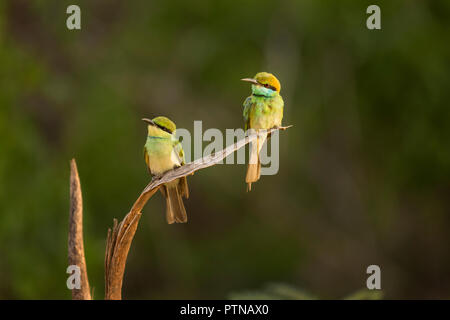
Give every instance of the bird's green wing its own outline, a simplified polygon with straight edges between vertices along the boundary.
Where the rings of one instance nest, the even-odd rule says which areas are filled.
[[[252,99],[250,95],[249,97],[247,97],[243,104],[244,108],[243,112],[244,124],[244,130],[246,131],[249,127],[250,114],[250,110],[252,105]]]
[[[184,165],[185,163],[185,158],[184,151],[181,144],[179,140],[176,140],[174,146],[174,150],[175,152],[178,156],[181,164]]]
[[[179,179],[179,186],[180,194],[185,198],[189,198],[189,190],[187,182],[187,178],[188,177],[184,176]],[[182,147],[182,145],[179,140],[175,140],[174,150],[177,155],[178,155],[181,165],[185,165],[185,156],[184,151]]]

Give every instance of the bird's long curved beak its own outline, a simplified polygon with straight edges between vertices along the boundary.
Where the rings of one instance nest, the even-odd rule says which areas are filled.
[[[149,124],[150,125],[155,126],[156,124],[150,119],[146,118],[142,118],[142,122],[143,121]]]
[[[259,83],[254,79],[252,78],[244,78],[240,80],[242,81],[249,82],[256,85]]]

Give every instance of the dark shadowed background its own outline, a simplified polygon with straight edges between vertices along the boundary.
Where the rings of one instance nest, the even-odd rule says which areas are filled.
[[[193,130],[193,120],[203,120],[203,129],[243,127],[242,102],[250,92],[249,85],[238,81],[259,71],[270,71],[280,78],[285,105],[284,123],[295,126],[280,134],[280,172],[274,176],[263,176],[250,193],[245,193],[245,165],[221,165],[201,171],[189,178],[191,197],[185,203],[190,220],[186,225],[166,225],[162,195],[156,194],[146,206],[128,260],[124,283],[123,298],[164,299],[228,298],[234,292],[263,289],[272,283],[281,283],[323,298],[339,298],[365,287],[367,265],[380,265],[384,298],[450,298],[450,129],[449,125],[450,2],[411,0],[380,1],[382,29],[373,31],[366,29],[366,9],[373,1],[121,1],[37,1],[13,0],[0,2],[0,299],[71,298],[66,285],[68,215],[69,211],[69,161],[73,157],[77,159],[84,199],[84,235],[89,278],[97,299],[104,298],[103,265],[106,235],[114,217],[122,219],[150,179],[141,154],[147,131],[140,118],[167,115],[180,127]],[[70,3],[81,6],[81,31],[69,31],[66,27],[66,8]]]

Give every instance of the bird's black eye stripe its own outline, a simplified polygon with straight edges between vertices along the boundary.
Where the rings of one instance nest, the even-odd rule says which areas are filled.
[[[158,124],[156,124],[158,128],[159,128],[164,131],[170,133],[168,134],[172,134],[172,133],[169,129],[162,126]]]
[[[274,91],[277,91],[276,88],[268,84],[264,84],[262,85],[266,88],[268,88]]]

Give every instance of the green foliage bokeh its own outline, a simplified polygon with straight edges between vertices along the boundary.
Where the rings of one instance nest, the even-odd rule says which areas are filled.
[[[242,103],[250,88],[238,79],[269,70],[280,78],[285,105],[284,123],[295,126],[281,134],[280,170],[276,176],[263,176],[250,193],[245,193],[244,165],[223,165],[201,171],[189,179],[191,198],[185,202],[189,217],[188,225],[166,225],[163,200],[158,193],[147,205],[130,252],[124,283],[124,298],[226,298],[230,293],[261,287],[270,282],[288,283],[327,298],[344,296],[364,286],[368,264],[380,264],[383,274],[383,290],[386,298],[448,298],[450,293],[450,215],[449,80],[450,60],[450,3],[446,1],[395,0],[378,2],[382,12],[382,30],[372,31],[365,27],[367,1],[142,1],[0,1],[0,299],[70,298],[66,285],[68,212],[69,206],[69,161],[73,156],[77,160],[84,197],[84,235],[89,278],[98,299],[103,297],[103,262],[106,233],[114,217],[121,220],[149,179],[141,154],[146,132],[140,118],[167,115],[180,127],[192,130],[194,120],[203,120],[203,128],[242,128]],[[65,25],[67,5],[77,3],[82,9],[82,30],[69,32]]]

